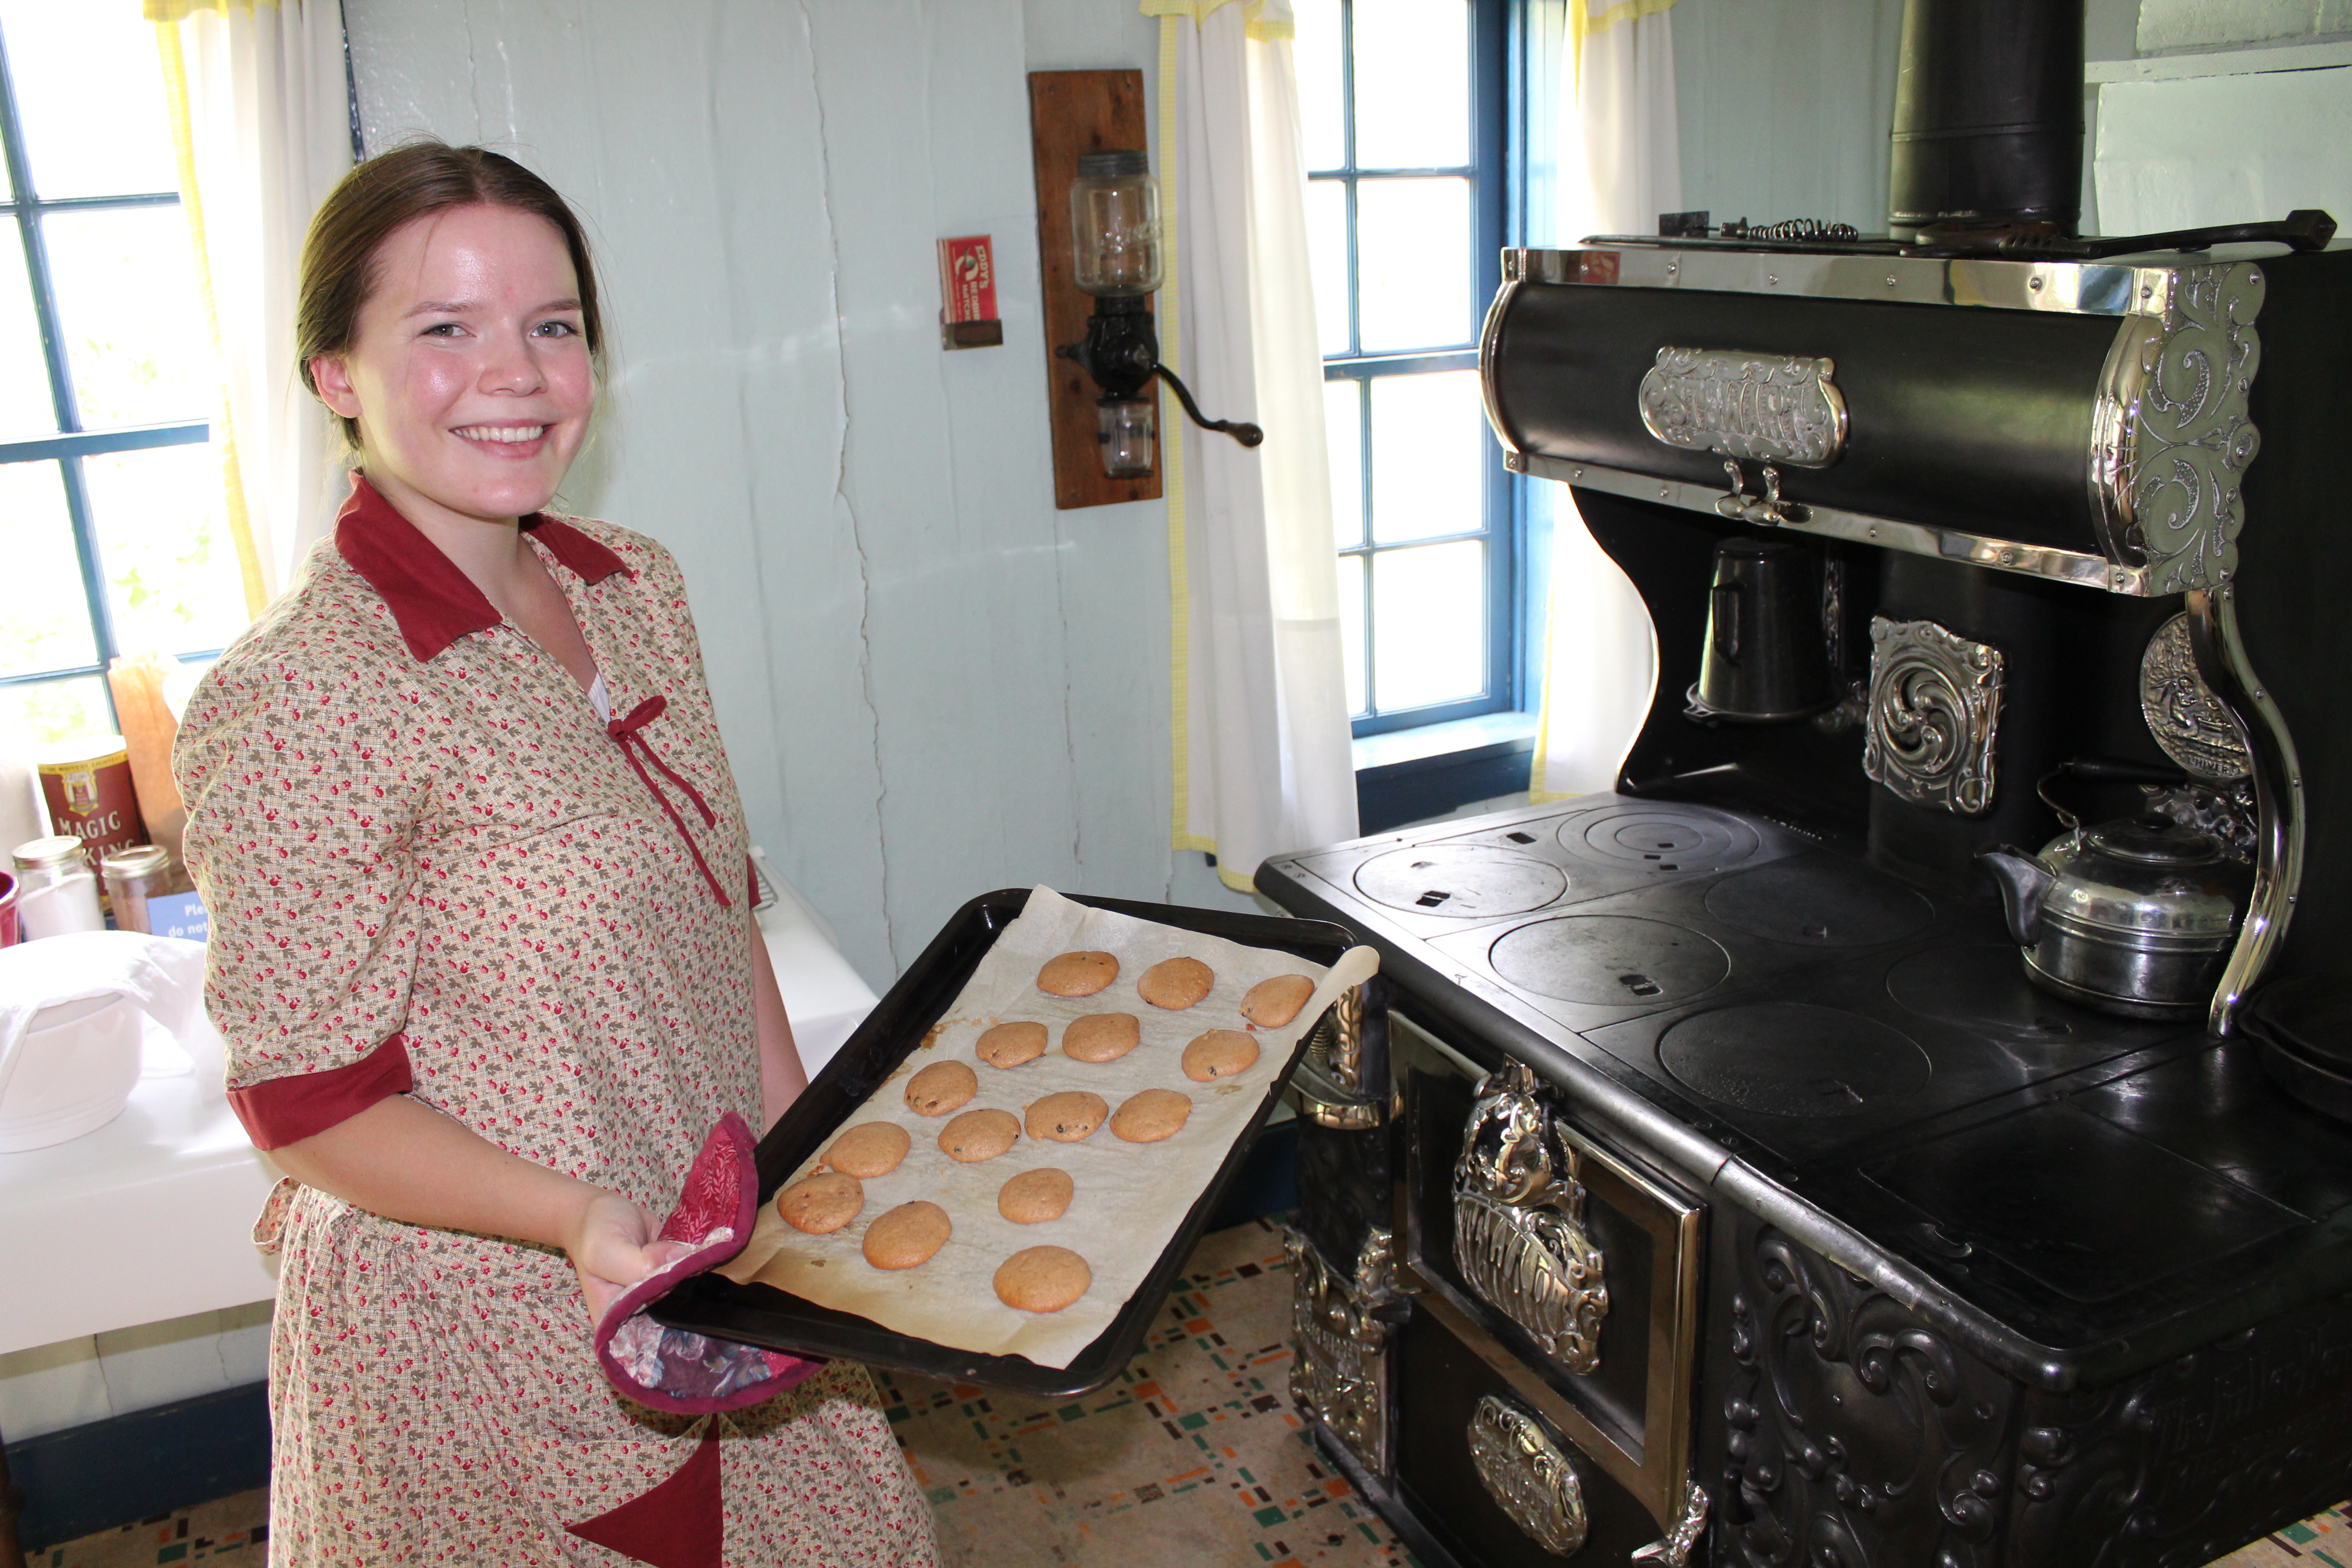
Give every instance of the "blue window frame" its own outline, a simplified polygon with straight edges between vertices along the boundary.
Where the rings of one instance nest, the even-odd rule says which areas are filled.
[[[150,181],[169,147],[131,158],[61,158],[58,150],[93,118],[121,123],[109,96],[148,90],[152,30],[131,13],[26,42],[0,27],[0,206],[22,254],[21,269],[0,257],[0,498],[16,591],[36,601],[43,636],[17,620],[0,649],[0,699],[43,740],[26,700],[40,689],[74,699],[61,710],[87,728],[114,723],[103,674],[131,632],[143,647],[169,637],[172,616],[155,614],[153,601],[183,591],[150,580],[173,552],[225,550],[226,531],[197,522],[214,512],[208,500],[187,498],[184,513],[158,521],[132,515],[110,531],[108,514],[136,514],[184,476],[125,462],[120,455],[205,445],[211,433],[204,418],[142,424],[104,416],[136,409],[173,345],[142,332],[162,320],[166,340],[193,329],[184,255],[145,250],[155,235],[183,244],[184,225],[162,228],[100,216],[179,207],[178,190],[120,188]],[[54,76],[58,52],[146,45],[116,82],[84,74],[68,101],[45,79],[32,116],[20,67]],[[109,314],[110,273],[75,273],[91,257],[111,268],[125,260],[152,268],[160,300]],[[218,644],[224,617],[177,617],[201,641]],[[218,647],[166,647],[185,663],[215,658]],[[130,388],[124,397],[77,386],[78,359],[89,382]],[[58,195],[44,195],[39,175],[69,167]],[[123,544],[110,575],[106,545],[110,537]],[[194,529],[194,546],[170,536]],[[161,124],[160,94],[147,117]]]
[[[1486,427],[1476,390],[1477,328],[1497,285],[1507,218],[1509,0],[1301,0],[1299,61],[1309,170],[1309,222],[1321,321],[1352,728],[1360,736],[1516,708],[1523,700],[1526,622],[1518,487]]]

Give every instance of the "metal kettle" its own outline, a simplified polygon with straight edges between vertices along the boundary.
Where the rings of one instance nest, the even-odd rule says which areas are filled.
[[[2211,835],[2153,814],[2086,827],[2053,802],[2067,829],[2034,856],[2003,844],[1977,851],[1977,861],[2000,886],[2011,937],[2021,944],[2029,980],[2044,990],[2102,1011],[2148,1019],[2189,1019],[2204,1015],[2233,943],[2239,919],[2251,889],[2252,871]]]

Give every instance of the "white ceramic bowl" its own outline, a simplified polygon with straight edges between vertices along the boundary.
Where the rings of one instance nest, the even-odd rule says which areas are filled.
[[[15,1051],[0,1062],[0,1153],[18,1152],[63,1142],[106,1125],[121,1112],[141,1075],[143,1015],[135,1003],[120,994],[56,1004],[37,1013]]]

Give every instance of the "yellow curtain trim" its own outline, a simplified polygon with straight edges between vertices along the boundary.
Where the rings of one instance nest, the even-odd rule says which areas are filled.
[[[205,238],[204,209],[196,174],[185,66],[176,23],[158,23],[156,35],[174,149],[178,182],[188,228],[198,289],[210,336],[217,355],[224,348]],[[266,584],[247,510],[235,430],[226,394],[219,398],[216,416],[225,506],[248,617],[257,617],[267,605]]]
[[[1172,17],[1188,16],[1198,26],[1224,5],[1234,3],[1234,0],[1139,0],[1139,11],[1143,16],[1162,17],[1163,21]],[[1163,33],[1163,62],[1166,49],[1165,37]]]
[[[226,16],[236,9],[250,14],[259,5],[276,5],[279,0],[142,0],[143,18],[151,23],[166,24],[179,22],[196,13],[211,10]]]
[[[1597,14],[1591,10],[1590,0],[1570,0],[1570,58],[1573,61],[1576,89],[1581,95],[1581,77],[1586,40],[1591,34],[1670,11],[1676,0],[1605,0]]]

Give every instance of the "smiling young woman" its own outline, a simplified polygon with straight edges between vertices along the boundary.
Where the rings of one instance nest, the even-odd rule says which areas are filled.
[[[299,335],[304,380],[340,420],[359,458],[352,496],[296,585],[225,654],[189,702],[175,763],[190,809],[187,858],[212,915],[206,1002],[229,1047],[230,1098],[252,1137],[288,1173],[256,1235],[282,1255],[271,1361],[273,1562],[316,1563],[923,1563],[936,1562],[929,1518],[861,1368],[835,1364],[761,1405],[698,1419],[656,1414],[614,1393],[590,1349],[594,1321],[622,1289],[674,1260],[683,1245],[656,1238],[706,1131],[731,1110],[767,1126],[805,1081],[747,896],[747,838],[676,562],[643,535],[547,510],[593,414],[601,331],[591,259],[576,217],[538,177],[496,153],[424,142],[361,164],[320,208],[306,248]]]

